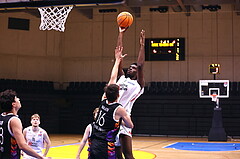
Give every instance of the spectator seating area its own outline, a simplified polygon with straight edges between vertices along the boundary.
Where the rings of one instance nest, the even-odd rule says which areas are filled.
[[[150,82],[147,87],[146,92],[147,94],[151,94],[168,95],[189,95],[198,93],[199,89],[199,82]]]
[[[133,108],[132,117],[135,124],[134,134],[161,135],[173,135],[196,136],[207,136],[211,125],[214,105],[211,101],[211,99],[200,99],[198,91],[199,89],[198,82],[190,82],[149,82],[145,88],[145,92],[136,102]],[[92,121],[92,112],[99,104],[106,82],[70,82],[67,88],[63,90],[53,89],[56,83],[47,81],[16,80],[6,79],[0,79],[0,90],[2,91],[10,88],[16,90],[20,96],[22,105],[23,106],[20,110],[19,115],[22,120],[24,127],[28,126],[30,123],[30,116],[34,113],[39,113],[41,116],[41,126],[51,133],[83,133],[87,124]],[[227,133],[230,136],[239,136],[240,132],[240,97],[240,82],[230,82],[230,98],[226,99],[220,99],[220,106],[222,107],[223,119],[223,123]]]
[[[7,89],[12,89],[16,91],[22,93],[20,92],[27,93],[39,93],[50,92],[54,91],[53,81],[43,81],[29,80],[25,80],[7,79],[0,79],[0,89],[1,91]]]
[[[106,86],[107,82],[69,82],[69,86],[67,88],[67,92],[70,93],[91,93],[96,94],[101,93],[103,92],[103,88]]]
[[[191,81],[193,82],[188,81],[184,82],[158,82],[154,81],[146,84],[145,89],[145,94],[165,95],[189,95],[198,94],[199,92],[199,82]],[[70,93],[97,93],[102,92],[104,87],[107,83],[105,82],[70,82],[68,88],[67,86],[67,91]],[[240,82],[230,82],[230,95],[240,95]]]
[[[154,81],[156,82],[150,82],[146,84],[145,89],[145,94],[166,95],[187,95],[198,94],[199,92],[199,82],[193,82],[195,81],[189,82],[190,81],[182,82],[158,82]],[[0,90],[10,89],[14,89],[18,92],[29,93],[34,92],[38,93],[45,92],[53,92],[54,90],[54,82],[50,81],[45,81],[27,80],[5,79],[0,79]],[[71,93],[75,94],[77,93],[98,94],[103,92],[103,88],[106,86],[107,82],[91,82],[87,81],[89,82],[69,82],[68,86],[67,87],[66,92],[71,94]],[[230,95],[240,95],[240,82],[230,82]]]

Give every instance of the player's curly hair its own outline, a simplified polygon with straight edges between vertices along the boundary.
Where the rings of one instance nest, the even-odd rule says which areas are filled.
[[[113,102],[116,101],[119,95],[119,86],[115,84],[109,84],[111,85],[107,85],[104,89],[107,99],[109,102]]]
[[[14,91],[10,89],[9,89],[7,90],[6,90],[0,93],[0,101],[1,111],[3,112],[7,112],[12,110],[12,103],[15,102],[15,98],[17,95],[18,94]]]

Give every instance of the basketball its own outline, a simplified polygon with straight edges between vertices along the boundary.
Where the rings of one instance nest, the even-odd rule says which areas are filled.
[[[120,14],[117,16],[117,20],[118,26],[122,28],[126,28],[130,26],[131,26],[131,25],[133,22],[133,17],[130,13],[125,11],[125,12],[118,13]]]

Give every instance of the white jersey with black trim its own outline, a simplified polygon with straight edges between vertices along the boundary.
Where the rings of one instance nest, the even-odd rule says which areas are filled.
[[[30,126],[25,129],[27,129],[26,134],[27,144],[34,150],[38,153],[41,153],[43,148],[44,148],[44,140],[43,137],[45,132],[46,134],[45,130],[39,127],[39,131],[37,132],[33,132],[32,127],[33,126]]]
[[[136,81],[138,80],[133,80],[129,78],[126,78],[125,75],[122,75],[117,82],[117,83],[119,86],[120,87],[119,94],[118,102],[124,107],[129,114],[130,116],[131,114],[132,108],[134,103],[139,96],[144,93],[144,88],[141,88],[140,84]]]

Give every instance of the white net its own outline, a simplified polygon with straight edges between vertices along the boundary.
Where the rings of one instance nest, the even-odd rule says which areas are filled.
[[[217,94],[212,94],[211,97],[213,102],[217,102],[218,96]]]
[[[56,7],[50,6],[52,7],[46,7],[38,8],[39,11],[41,15],[41,23],[39,27],[40,30],[51,30],[53,29],[57,31],[61,31],[64,32],[65,28],[65,23],[68,16],[68,15],[73,7],[74,6],[60,6]]]

